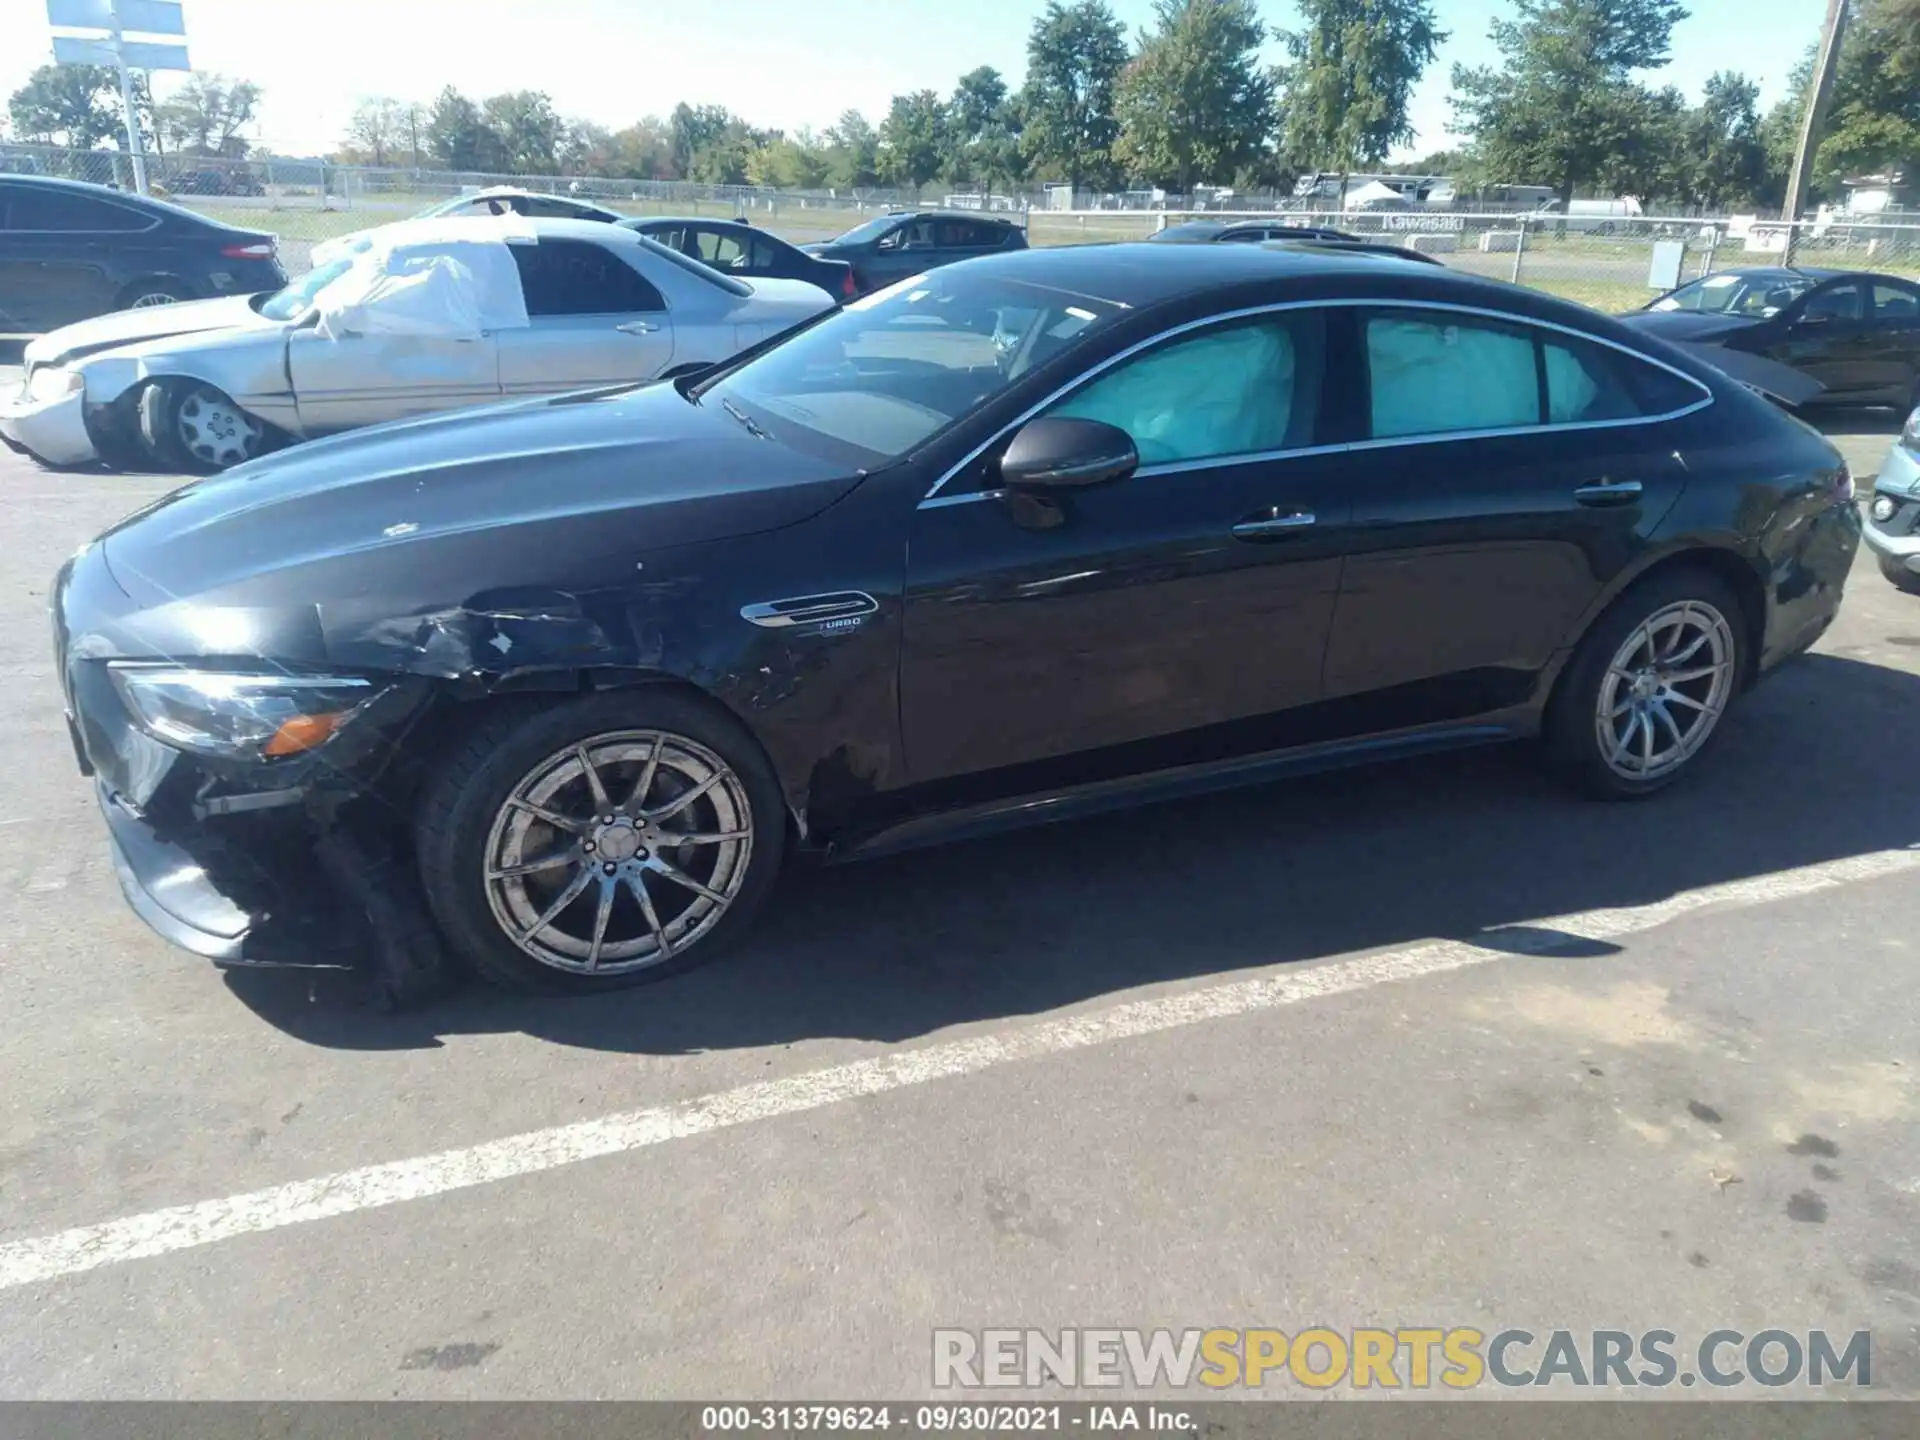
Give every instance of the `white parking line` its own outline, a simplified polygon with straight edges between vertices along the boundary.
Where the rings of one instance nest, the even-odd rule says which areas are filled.
[[[1584,912],[1486,932],[1474,941],[1434,941],[1344,962],[1293,968],[1281,973],[1163,996],[740,1087],[683,1102],[539,1130],[456,1150],[379,1164],[227,1197],[179,1206],[0,1245],[0,1288],[17,1287],[110,1265],[560,1168],[567,1165],[1021,1061],[1482,964],[1519,954],[1548,954],[1581,941],[1607,941],[1647,930],[1704,907],[1757,905],[1920,868],[1920,849],[1875,852],[1685,892],[1644,906]]]

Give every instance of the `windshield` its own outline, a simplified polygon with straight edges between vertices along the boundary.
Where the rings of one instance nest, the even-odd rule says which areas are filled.
[[[985,403],[1110,319],[1119,308],[1084,297],[987,275],[943,270],[908,280],[866,297],[693,392],[699,402],[720,404],[772,432],[820,439],[869,466],[897,458]]]
[[[306,273],[285,287],[262,298],[256,304],[257,312],[267,318],[279,321],[297,321],[305,315],[322,289],[347,271],[355,257],[350,256],[332,261]]]
[[[901,222],[902,216],[887,214],[864,222],[835,237],[829,244],[860,244],[877,239]]]
[[[1815,285],[1815,278],[1783,271],[1754,274],[1727,273],[1712,275],[1682,287],[1652,303],[1648,308],[1654,311],[1683,311],[1763,318],[1774,316]]]

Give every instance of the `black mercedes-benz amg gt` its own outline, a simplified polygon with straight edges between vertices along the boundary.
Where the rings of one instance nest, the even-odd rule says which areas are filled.
[[[1532,735],[1573,782],[1600,796],[1644,796],[1691,769],[1744,689],[1813,642],[1833,619],[1861,530],[1845,465],[1829,443],[1712,368],[1586,309],[1432,267],[1261,246],[1111,246],[1001,254],[904,281],[698,377],[399,423],[273,455],[173,493],[86,546],[58,576],[55,637],[79,764],[95,778],[127,897],[163,936],[221,963],[333,963],[375,952],[396,989],[446,949],[496,981],[590,993],[704,961],[747,927],[790,854],[854,857],[955,834],[1336,764]]]

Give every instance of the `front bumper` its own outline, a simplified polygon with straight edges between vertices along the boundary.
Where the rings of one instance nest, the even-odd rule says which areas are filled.
[[[311,839],[282,824],[241,822],[218,834],[164,835],[99,784],[96,792],[109,835],[112,862],[124,896],[135,913],[165,941],[221,965],[351,969],[366,950],[368,936],[311,861]],[[308,846],[304,864],[297,843],[304,838]]]
[[[29,399],[24,382],[15,393],[0,398],[0,439],[51,466],[76,466],[96,460],[97,451],[85,421],[85,393],[77,392],[48,402]]]
[[[1883,558],[1920,575],[1920,457],[1897,443],[1892,449],[1875,482],[1874,493],[1865,510],[1863,535],[1866,545]],[[1891,509],[1892,513],[1876,519],[1875,509]]]

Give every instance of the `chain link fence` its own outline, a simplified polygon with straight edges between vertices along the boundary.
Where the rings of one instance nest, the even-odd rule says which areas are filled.
[[[1342,212],[1338,211],[1130,212],[1099,210],[1031,213],[1030,238],[1035,245],[1147,239],[1163,226],[1197,218],[1325,227],[1382,243],[1422,250],[1457,270],[1532,287],[1609,312],[1637,308],[1670,286],[1730,267],[1781,265],[1894,274],[1920,281],[1920,214],[1785,222],[1744,217],[1663,217],[1464,213],[1443,211]]]
[[[1536,288],[1610,312],[1637,308],[1676,276],[1681,282],[1729,266],[1785,264],[1890,273],[1920,280],[1920,213],[1815,218],[1792,224],[1750,217],[1657,217],[1623,214],[1474,213],[1436,207],[1382,211],[1310,210],[1277,198],[1266,208],[1184,210],[1157,208],[1145,193],[1107,198],[1099,208],[1058,209],[1050,194],[914,196],[910,191],[882,189],[791,191],[680,182],[362,167],[274,157],[232,160],[158,154],[147,158],[151,193],[229,222],[278,234],[288,268],[302,271],[312,243],[411,215],[451,198],[499,184],[584,199],[622,213],[744,216],[796,242],[826,239],[893,205],[929,204],[988,211],[1020,221],[1036,246],[1138,240],[1185,219],[1254,220],[1320,226],[1427,251],[1454,269]],[[131,163],[126,153],[0,144],[0,171],[64,176],[132,189]]]

